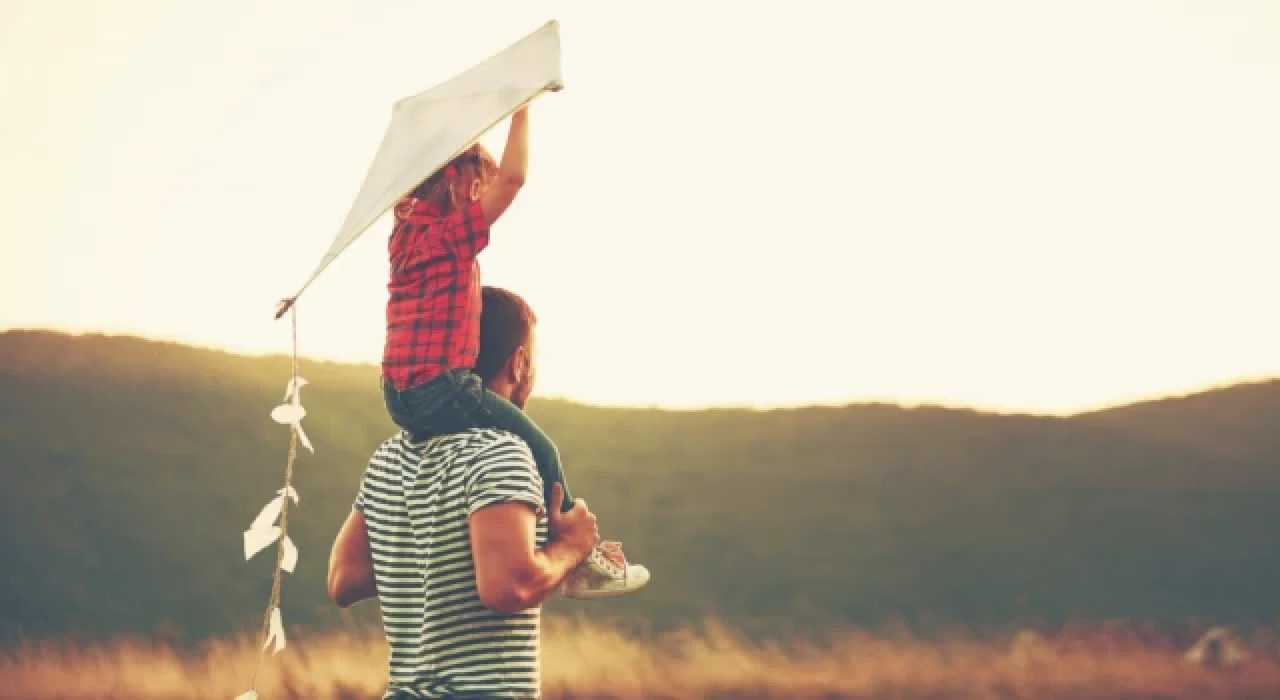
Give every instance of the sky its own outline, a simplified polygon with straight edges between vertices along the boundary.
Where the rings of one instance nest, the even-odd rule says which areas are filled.
[[[481,257],[483,280],[526,296],[539,315],[540,394],[610,405],[765,407],[876,401],[1060,414],[1280,375],[1280,196],[1280,5],[1259,1],[831,0],[499,2],[0,1],[0,327],[126,333],[254,354],[288,352],[288,324],[272,320],[273,308],[308,276],[343,222],[397,101],[448,79],[554,18],[560,21],[565,89],[532,104],[530,178]],[[384,338],[386,216],[324,272],[298,303],[299,353],[308,358],[377,363]],[[505,121],[482,139],[496,153],[505,141]]]

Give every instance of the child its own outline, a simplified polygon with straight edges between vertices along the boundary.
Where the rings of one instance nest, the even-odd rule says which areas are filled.
[[[513,114],[501,166],[477,143],[406,195],[395,207],[395,227],[389,243],[391,273],[382,382],[386,406],[393,420],[416,440],[481,427],[507,430],[521,437],[531,449],[549,497],[551,484],[560,482],[564,491],[563,510],[571,509],[573,501],[560,467],[559,454],[553,442],[516,405],[487,390],[474,370],[478,350],[482,299],[477,255],[488,245],[491,225],[507,210],[523,184],[527,169],[527,107]],[[627,564],[617,543],[602,543],[566,582],[563,591],[569,597],[592,598],[629,593],[645,585],[649,574],[643,567]]]

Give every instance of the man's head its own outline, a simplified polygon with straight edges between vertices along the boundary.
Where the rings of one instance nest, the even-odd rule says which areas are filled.
[[[536,379],[536,317],[527,303],[518,295],[502,289],[486,286],[482,292],[483,296],[480,335],[480,348],[475,370],[490,390],[504,397],[523,409],[533,389]]]

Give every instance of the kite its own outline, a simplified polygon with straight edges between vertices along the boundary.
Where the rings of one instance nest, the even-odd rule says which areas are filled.
[[[280,604],[281,571],[293,572],[300,554],[287,532],[290,501],[296,507],[300,500],[291,483],[299,442],[312,453],[316,451],[300,424],[306,413],[301,403],[301,389],[308,384],[298,373],[296,301],[324,269],[380,218],[395,202],[478,140],[483,134],[543,93],[563,90],[560,62],[559,24],[555,19],[482,62],[431,89],[394,102],[390,122],[352,206],[324,256],[295,294],[279,303],[275,316],[276,320],[289,312],[292,329],[292,375],[285,389],[284,401],[269,414],[274,421],[290,427],[291,439],[283,486],[242,534],[246,561],[273,543],[278,544],[271,595],[262,624],[262,641],[250,688],[236,700],[258,700],[257,679],[266,649],[282,650],[286,643]]]
[[[275,318],[280,318],[322,271],[404,195],[479,139],[485,132],[543,93],[563,90],[560,66],[559,22],[553,20],[501,52],[434,88],[394,103],[390,123],[361,188],[343,224],[316,268],[294,295],[282,302]]]

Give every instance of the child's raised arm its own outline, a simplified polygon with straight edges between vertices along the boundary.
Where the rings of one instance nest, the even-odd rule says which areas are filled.
[[[492,225],[509,207],[525,182],[528,165],[528,118],[526,105],[512,115],[508,137],[495,181],[480,195],[480,204],[488,224]]]

